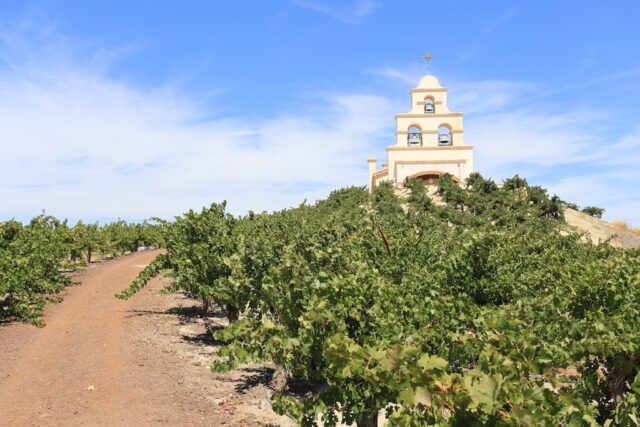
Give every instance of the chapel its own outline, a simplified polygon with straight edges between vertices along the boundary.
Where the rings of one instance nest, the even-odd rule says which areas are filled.
[[[380,182],[391,181],[397,189],[403,188],[405,180],[409,178],[421,178],[428,184],[436,184],[439,176],[445,173],[451,174],[456,182],[463,182],[473,171],[473,146],[464,143],[463,113],[449,111],[447,100],[447,88],[441,86],[437,78],[427,73],[416,87],[410,90],[411,106],[409,112],[396,114],[396,139],[395,144],[387,147],[387,162],[381,164],[381,169],[377,171],[376,158],[368,158],[368,187],[371,192]]]

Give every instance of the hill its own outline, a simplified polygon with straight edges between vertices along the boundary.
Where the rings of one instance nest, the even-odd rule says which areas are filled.
[[[640,233],[630,229],[625,229],[610,223],[580,212],[570,208],[566,208],[564,212],[565,220],[572,230],[588,233],[592,242],[596,243],[610,239],[610,244],[615,247],[626,248],[636,248],[640,247]]]
[[[406,197],[399,197],[391,183],[380,183],[372,194],[359,187],[335,191],[325,200],[281,211],[236,217],[227,213],[225,203],[186,213],[164,228],[167,253],[154,260],[120,297],[126,299],[142,288],[151,276],[170,269],[173,281],[165,291],[182,291],[201,299],[204,312],[214,306],[227,316],[230,324],[213,335],[222,346],[212,367],[217,372],[235,369],[241,364],[269,362],[277,366],[273,398],[276,411],[289,414],[303,425],[313,425],[320,416],[325,426],[336,425],[338,413],[344,422],[369,427],[378,425],[378,413],[384,410],[391,425],[631,425],[640,415],[640,335],[640,250],[586,243],[584,234],[570,232],[575,222],[565,223],[565,201],[515,175],[500,185],[475,173],[461,187],[449,176],[440,176],[436,193],[441,203],[434,203],[421,179],[406,182]],[[599,230],[586,218],[568,213],[590,226],[587,231]]]

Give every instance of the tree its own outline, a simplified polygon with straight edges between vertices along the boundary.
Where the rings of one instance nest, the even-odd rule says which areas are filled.
[[[507,179],[503,182],[503,189],[509,191],[527,188],[528,184],[526,180],[520,177],[516,174],[514,177]]]
[[[97,222],[93,224],[85,224],[80,220],[73,229],[76,236],[77,247],[80,251],[84,251],[86,255],[86,259],[87,263],[91,263],[92,258],[94,251],[101,244],[101,235],[99,226]]]
[[[605,210],[602,208],[597,207],[593,206],[587,206],[581,210],[581,212],[596,218],[601,219],[603,214]]]

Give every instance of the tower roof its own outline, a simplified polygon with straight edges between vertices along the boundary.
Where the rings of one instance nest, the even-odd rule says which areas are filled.
[[[426,89],[442,88],[438,80],[435,76],[431,75],[425,75],[421,80],[417,87],[417,88]]]

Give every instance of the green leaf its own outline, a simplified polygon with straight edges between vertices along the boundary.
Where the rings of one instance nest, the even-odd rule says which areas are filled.
[[[425,355],[420,358],[417,365],[426,370],[442,370],[446,368],[448,364],[447,361],[439,357],[429,355]]]

